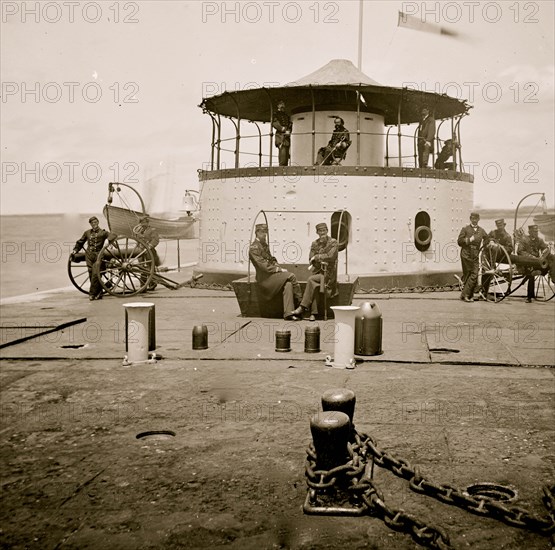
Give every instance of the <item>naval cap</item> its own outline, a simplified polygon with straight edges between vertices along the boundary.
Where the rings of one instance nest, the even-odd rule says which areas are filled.
[[[470,218],[474,217],[480,219],[480,217],[479,213],[475,212],[471,212],[470,217]]]
[[[498,219],[494,221],[497,226],[502,225],[506,225],[505,220],[503,219]]]
[[[99,221],[97,217],[95,216],[91,216],[88,220],[89,224],[90,223],[94,220]]]
[[[266,224],[256,224],[255,227],[255,231],[268,231],[268,225]]]
[[[539,230],[538,225],[535,224],[533,225],[528,226],[528,229],[531,230]]]
[[[328,227],[326,223],[317,223],[315,227],[316,231],[323,229],[328,230]]]

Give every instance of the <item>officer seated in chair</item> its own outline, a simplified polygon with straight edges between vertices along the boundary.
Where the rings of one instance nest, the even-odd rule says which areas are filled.
[[[317,157],[315,165],[340,165],[343,160],[345,159],[347,151],[351,143],[349,131],[345,128],[343,119],[340,117],[335,117],[334,121],[335,127],[327,146],[321,147],[318,151]]]
[[[449,139],[444,142],[443,147],[437,157],[434,165],[435,169],[442,170],[444,169],[449,170],[456,170],[456,162],[446,162],[452,156],[454,148],[459,148],[460,146],[457,142]]]

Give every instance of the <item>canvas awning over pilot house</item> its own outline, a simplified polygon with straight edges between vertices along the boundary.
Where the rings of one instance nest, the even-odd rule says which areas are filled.
[[[275,87],[265,87],[227,92],[208,98],[204,98],[200,106],[213,119],[212,168],[219,168],[220,150],[235,154],[235,167],[239,168],[239,156],[244,152],[248,142],[259,141],[259,162],[262,167],[262,156],[266,157],[271,167],[273,153],[269,142],[269,155],[262,155],[264,134],[272,138],[273,130],[266,134],[262,132],[258,124],[272,122],[278,101],[285,100],[287,112],[293,117],[303,116],[303,122],[294,127],[294,145],[304,140],[306,149],[312,149],[305,161],[312,164],[313,154],[321,144],[319,140],[324,139],[320,121],[332,112],[344,117],[343,113],[350,113],[349,130],[357,136],[356,153],[352,152],[351,161],[357,165],[362,163],[361,150],[364,146],[361,140],[369,139],[370,134],[386,136],[385,166],[390,158],[398,158],[400,163],[404,160],[401,151],[401,125],[419,123],[422,107],[427,106],[435,120],[451,120],[449,138],[454,137],[460,144],[459,121],[471,109],[466,101],[437,93],[382,85],[361,72],[349,60],[333,60],[311,74],[283,86]],[[222,118],[230,119],[234,127],[234,137],[222,139]],[[374,126],[369,132],[364,119],[367,113],[377,115],[380,121],[381,130]],[[242,133],[241,121],[253,122],[259,129],[255,139],[248,130]],[[400,137],[398,146],[391,145],[395,152],[389,149],[389,140],[394,134]],[[411,142],[415,132],[402,136]],[[224,145],[234,141],[234,151]],[[390,132],[395,125],[399,130]],[[312,145],[305,142],[311,139]]]
[[[313,104],[319,106],[329,104],[349,104],[356,105],[359,101],[358,91],[360,94],[361,110],[379,111],[383,113],[386,125],[417,123],[420,118],[420,111],[423,105],[428,105],[437,120],[459,116],[467,112],[469,107],[466,101],[445,95],[406,88],[400,88],[381,85],[360,71],[349,60],[333,60],[314,72],[282,87],[260,88],[227,92],[205,99],[200,103],[203,109],[222,116],[262,122],[270,122],[277,101],[283,99],[292,113]]]

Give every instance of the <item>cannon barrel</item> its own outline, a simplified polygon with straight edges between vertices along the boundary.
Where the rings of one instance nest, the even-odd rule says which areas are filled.
[[[525,267],[529,267],[538,270],[545,270],[548,266],[548,261],[546,257],[537,258],[526,256],[511,254],[510,257],[512,263],[518,266]]]

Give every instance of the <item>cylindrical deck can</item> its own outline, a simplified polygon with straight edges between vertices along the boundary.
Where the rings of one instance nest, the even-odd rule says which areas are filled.
[[[320,352],[320,330],[319,326],[310,326],[305,329],[305,347],[304,349],[305,353],[316,353]]]
[[[277,330],[275,333],[275,345],[276,343],[275,352],[287,352],[291,351],[291,344],[290,346],[291,338],[291,332],[288,330]]]
[[[192,333],[192,350],[203,350],[208,349],[208,331],[206,325],[198,325],[193,328]]]

